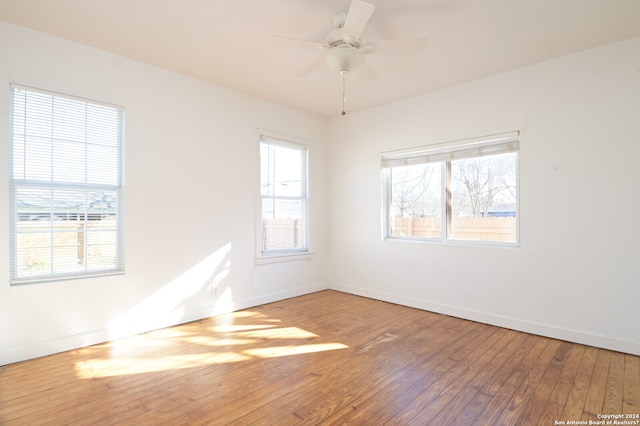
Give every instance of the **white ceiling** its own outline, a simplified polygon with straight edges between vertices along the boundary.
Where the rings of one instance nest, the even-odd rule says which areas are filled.
[[[322,58],[322,50],[274,41],[270,36],[275,35],[321,42],[332,28],[331,17],[334,13],[348,10],[350,0],[0,0],[0,20],[11,22],[188,75],[249,94],[326,117],[338,115],[342,109],[342,77],[323,67],[302,78],[293,75]],[[421,53],[367,54],[367,61],[379,74],[378,78],[365,82],[352,75],[347,77],[347,111],[355,111],[405,98],[600,45],[640,35],[640,0],[366,0],[377,7],[362,37],[364,43],[380,40],[429,37],[427,50]]]

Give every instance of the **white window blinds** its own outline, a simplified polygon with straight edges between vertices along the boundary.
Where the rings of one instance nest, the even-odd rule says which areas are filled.
[[[382,167],[385,168],[438,162],[472,158],[501,154],[518,151],[519,147],[518,132],[512,132],[514,133],[476,139],[469,141],[458,142],[454,145],[448,144],[436,145],[429,147],[414,149],[409,152],[393,152],[382,154]]]
[[[12,283],[17,283],[110,273],[121,273],[124,269],[122,238],[122,158],[123,112],[121,108],[95,102],[13,85],[12,89],[11,120],[11,277]]]

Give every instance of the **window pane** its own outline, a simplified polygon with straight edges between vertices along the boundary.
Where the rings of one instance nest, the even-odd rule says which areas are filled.
[[[47,275],[51,273],[51,239],[48,224],[31,224],[28,234],[22,232],[17,235],[18,243],[24,247],[17,255],[17,273],[19,277],[28,277],[42,275]],[[44,229],[44,232],[36,232],[38,225],[40,229]],[[19,231],[24,231],[23,227],[19,226]]]
[[[115,259],[117,254],[116,247],[116,239],[117,235],[115,229],[115,218],[109,218],[104,220],[94,221],[90,220],[87,225],[88,231],[86,235],[86,254],[85,254],[88,270],[102,269],[115,268]]]
[[[62,141],[54,141],[53,146],[53,181],[58,182],[86,182],[86,156],[85,145],[82,143]]]
[[[52,181],[52,144],[50,140],[46,140],[31,138],[26,138],[24,145],[24,158],[19,157],[19,152],[14,152],[18,157],[14,159],[14,163],[23,159],[23,163],[20,166],[24,172],[23,176],[15,177],[30,180]]]
[[[82,272],[84,269],[81,244],[79,246],[79,241],[78,234],[83,235],[83,232],[78,232],[74,227],[75,223],[67,223],[66,227],[68,230],[64,232],[57,232],[53,233],[53,243],[52,247],[53,255],[53,274],[61,274]]]
[[[26,189],[17,189],[15,193],[14,207],[16,216],[15,220],[20,221],[49,220],[51,213],[51,190],[24,188]]]
[[[279,145],[274,143],[261,142],[261,191],[262,195],[272,195],[286,197],[300,197],[304,196],[304,182],[303,178],[305,149],[303,148]]]
[[[16,193],[17,208],[17,278],[31,277],[39,275],[73,273],[94,270],[115,270],[117,263],[117,191],[18,189]]]
[[[442,196],[441,185],[441,165],[430,163],[390,168],[390,202],[389,215],[391,230],[391,236],[403,236],[429,238],[437,238],[441,236],[441,215],[442,207],[441,200]]]
[[[16,114],[21,118],[21,130],[22,134],[43,138],[51,138],[53,118],[52,114],[53,106],[53,97],[48,95],[35,92],[20,92],[20,96],[14,97],[14,118]]]
[[[305,204],[304,200],[263,199],[262,206],[262,252],[272,251],[293,250],[305,249],[306,245],[304,234],[305,226],[304,220],[305,216]]]
[[[117,147],[111,147],[99,145],[86,145],[87,152],[86,179],[87,183],[109,185],[118,185],[119,173],[119,152]]]
[[[52,262],[52,223],[51,219],[52,211],[52,191],[40,189],[18,189],[15,193],[15,233],[16,247],[15,260],[17,277],[29,277],[47,275],[51,274]]]
[[[109,146],[118,148],[119,143],[119,111],[113,108],[99,105],[87,104],[87,141],[92,144]]]
[[[516,153],[511,153],[460,160],[451,161],[452,239],[516,242]]]
[[[115,191],[91,191],[87,193],[87,210],[88,220],[106,220],[116,216],[118,209],[118,193]]]

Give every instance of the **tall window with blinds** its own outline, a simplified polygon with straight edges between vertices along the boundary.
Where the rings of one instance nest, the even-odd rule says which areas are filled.
[[[260,141],[261,201],[261,227],[259,235],[261,256],[275,256],[308,252],[307,221],[307,147],[269,137],[262,136]]]
[[[518,191],[517,172],[519,145],[518,132],[406,151],[386,153],[382,157],[382,170],[385,198],[384,219],[385,238],[478,241],[511,244],[518,242]]]
[[[11,283],[16,284],[88,276],[120,273],[124,271],[122,231],[123,181],[122,171],[123,133],[123,110],[119,107],[14,85],[11,88],[10,165]]]

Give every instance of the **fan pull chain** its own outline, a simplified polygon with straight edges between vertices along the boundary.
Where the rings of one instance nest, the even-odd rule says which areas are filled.
[[[342,80],[343,85],[342,90],[342,113],[340,114],[345,115],[346,113],[345,107],[346,99],[346,93],[345,95],[346,90],[345,89],[346,85],[345,80],[346,82],[346,71],[342,71],[341,73],[343,82]]]

